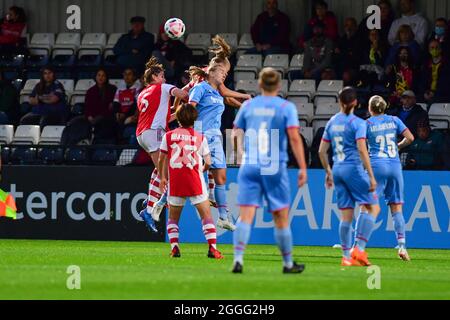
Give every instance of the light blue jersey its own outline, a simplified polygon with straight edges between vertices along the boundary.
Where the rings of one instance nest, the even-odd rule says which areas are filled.
[[[278,97],[259,96],[243,104],[234,123],[235,127],[243,129],[245,133],[245,150],[244,161],[239,170],[238,179],[239,190],[237,199],[240,206],[248,206],[259,207],[263,205],[263,200],[265,197],[270,212],[282,210],[290,207],[290,198],[289,181],[287,167],[288,156],[287,151],[288,143],[287,128],[299,128],[299,124],[297,110],[292,103]],[[275,170],[264,170],[268,165]]]
[[[203,81],[192,88],[189,93],[189,102],[197,102],[198,118],[194,127],[196,131],[203,133],[205,136],[210,137],[214,135],[221,135],[221,118],[225,108],[223,99],[218,90],[214,89],[207,81]]]
[[[366,122],[353,114],[347,115],[345,113],[339,112],[329,120],[325,128],[322,140],[331,143],[332,147],[334,165],[349,164],[357,164],[361,163],[356,141],[360,139],[366,139],[367,131]]]
[[[258,96],[244,103],[240,109],[237,115],[234,123],[235,127],[245,130],[245,153],[243,161],[246,164],[266,164],[273,161],[284,162],[288,162],[288,139],[286,129],[291,128],[299,128],[298,114],[294,104],[279,97]]]
[[[397,136],[401,135],[407,128],[404,124],[398,117],[386,115],[380,115],[378,116],[373,116],[367,120],[367,137],[369,148],[369,152],[372,163],[380,161],[395,162],[400,163],[397,142]]]

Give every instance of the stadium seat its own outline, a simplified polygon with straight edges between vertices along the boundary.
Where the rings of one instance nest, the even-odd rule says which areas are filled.
[[[89,89],[93,86],[95,85],[95,80],[91,79],[82,79],[78,80],[75,86],[74,94],[82,94],[84,95],[87,91]]]
[[[239,59],[241,55],[245,54],[246,51],[254,47],[254,44],[250,33],[245,33],[241,35],[237,49],[237,59]]]
[[[7,145],[11,143],[13,139],[14,133],[14,129],[13,125],[0,125],[0,144],[7,144]]]
[[[122,79],[110,79],[109,82],[111,84],[117,87],[118,87],[124,84],[124,80]]]
[[[113,33],[109,35],[107,43],[105,47],[105,49],[113,49],[115,45],[123,34],[124,33]]]
[[[121,153],[119,158],[116,164],[118,166],[124,166],[128,165],[132,163],[135,156],[137,152],[137,149],[123,149]]]
[[[429,110],[428,113],[430,121],[430,122],[435,128],[442,129],[446,129],[450,128],[450,103],[436,103],[431,105]]]
[[[0,67],[4,68],[3,69],[3,72],[5,72],[5,68],[22,68],[24,64],[25,58],[26,57],[22,54],[13,55],[7,54],[8,55],[4,55],[0,56]]]
[[[29,96],[32,92],[34,88],[40,81],[40,79],[30,79],[28,80],[27,80],[23,88],[20,93],[20,104],[21,104],[28,101],[29,100]]]
[[[63,86],[65,90],[66,95],[68,99],[69,102],[70,100],[70,98],[74,91],[74,80],[72,79],[58,79],[58,80]]]
[[[22,90],[24,83],[23,79],[19,79],[17,78],[12,81],[12,84],[18,93],[19,92]]]
[[[40,163],[48,165],[49,164],[62,164],[64,161],[64,149],[60,147],[46,147],[42,148],[38,148],[37,153],[37,159],[38,159]]]
[[[98,148],[93,151],[92,157],[91,159],[94,164],[105,165],[116,165],[117,161],[118,161],[117,150],[113,149],[105,148]]]
[[[30,144],[34,145],[38,144],[40,135],[40,127],[36,125],[21,125],[17,127],[17,128],[12,141],[13,144]]]
[[[300,76],[300,73],[303,69],[304,54],[295,54],[291,59],[289,67],[287,71],[287,77],[291,82],[293,81]]]
[[[313,120],[313,134],[315,137],[320,128],[324,128],[326,125],[328,121],[329,120]]]
[[[284,74],[286,73],[289,66],[289,55],[285,54],[268,54],[265,59],[263,66],[266,67],[271,67],[280,72],[284,78]]]
[[[28,165],[33,164],[36,162],[36,158],[37,152],[36,148],[32,147],[18,146],[16,146],[11,148],[11,162],[12,164],[23,165]]]
[[[288,94],[289,99],[290,98],[294,97],[299,98],[304,98],[300,100],[305,102],[302,103],[307,103],[311,102],[313,98],[316,91],[316,89],[315,84],[316,86],[315,80],[312,80],[304,79],[302,80],[296,80],[292,81]]]
[[[1,160],[3,165],[5,164],[9,164],[11,159],[11,151],[10,147],[3,147],[2,145],[1,152]]]
[[[257,80],[242,80],[238,81],[235,87],[236,90],[244,90],[247,94],[256,95],[260,93],[258,82]]]
[[[252,74],[255,79],[259,71],[262,67],[262,55],[249,55],[245,54],[241,56],[240,56],[238,60],[237,64],[234,70],[234,78],[235,82],[240,81],[237,79],[242,79],[242,75],[239,74],[244,73],[248,73]]]
[[[52,57],[52,64],[56,67],[71,67],[75,64],[76,56],[76,52],[80,45],[80,41],[81,37],[80,33],[59,33],[57,37],[55,45],[53,46]]]
[[[43,128],[40,138],[39,143],[40,144],[60,144],[63,131],[65,127],[63,126],[47,126]]]
[[[55,43],[55,35],[52,33],[36,33],[32,36],[28,49],[31,55],[42,56],[50,56],[52,47]]]
[[[423,109],[428,112],[428,107],[427,103],[418,103],[416,104],[422,107],[422,109]]]
[[[343,81],[341,80],[324,80],[319,83],[315,97],[315,102],[316,106],[319,104],[338,102],[338,94],[341,89],[342,91],[343,85]]]
[[[105,65],[110,66],[116,65],[115,64],[115,58],[114,54],[113,49],[115,45],[119,39],[123,34],[121,33],[114,33],[110,34],[106,45],[103,52],[103,57]]]
[[[86,148],[87,147],[78,147],[74,146],[76,147],[71,147],[66,149],[64,156],[65,161],[69,164],[73,165],[77,165],[84,164],[89,160],[88,152]]]
[[[208,33],[192,33],[187,36],[186,43],[186,45],[192,50],[193,54],[198,56],[198,55],[202,56],[207,54],[209,46],[211,45],[211,35]]]
[[[314,115],[314,105],[311,103],[296,103],[296,100],[292,101],[292,98],[287,99],[292,102],[296,105],[297,113],[298,111],[299,120],[304,122],[303,126],[307,125],[309,122],[310,124],[313,119]]]
[[[308,148],[309,147],[311,147],[313,140],[313,128],[311,127],[305,127],[301,126],[300,131],[300,132],[306,140]]]
[[[338,103],[324,103],[326,104],[321,104],[317,105],[314,118],[317,119],[327,119],[327,120],[340,111],[340,107]]]
[[[78,59],[77,66],[100,66],[101,60],[103,50],[106,45],[106,33],[86,33],[83,37],[80,47],[78,51]]]
[[[285,98],[288,93],[289,83],[287,79],[282,79],[281,82],[281,88],[279,94],[281,97]]]
[[[238,45],[238,35],[235,33],[219,33],[219,37],[220,35],[230,46],[232,50],[233,51],[237,49]]]

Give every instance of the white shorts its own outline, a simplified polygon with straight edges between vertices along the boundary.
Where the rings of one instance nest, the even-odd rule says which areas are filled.
[[[197,196],[190,197],[184,197],[168,196],[168,201],[169,205],[180,207],[185,205],[187,198],[190,200],[191,204],[195,206],[195,205],[199,204],[208,200],[208,196],[207,192]]]
[[[147,153],[151,153],[159,150],[161,145],[162,139],[165,133],[165,130],[161,129],[149,129],[145,131],[142,134],[137,137],[137,140],[139,144]]]

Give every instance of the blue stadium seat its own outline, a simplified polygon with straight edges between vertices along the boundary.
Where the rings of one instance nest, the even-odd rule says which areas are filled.
[[[25,56],[23,55],[2,55],[0,58],[0,67],[5,68],[22,68],[24,65]]]
[[[70,147],[66,149],[65,155],[64,157],[66,161],[68,164],[77,165],[85,164],[88,160],[89,159],[87,149],[84,147],[79,147],[73,146],[75,147]]]
[[[92,159],[91,159],[94,164],[105,165],[115,165],[118,159],[118,155],[117,150],[113,149],[104,148],[94,149],[92,156]]]
[[[35,164],[36,162],[36,148],[27,146],[13,146],[11,150],[11,163],[14,164],[24,165],[29,164]]]
[[[43,164],[62,164],[64,160],[64,149],[59,147],[55,148],[56,147],[47,147],[49,148],[44,147],[38,149],[38,157],[39,161]]]
[[[29,69],[38,70],[48,64],[49,64],[50,58],[48,55],[29,55],[25,64],[26,68]]]
[[[18,92],[20,92],[22,90],[24,83],[23,79],[19,79],[17,78],[12,81],[12,84],[17,91]]]
[[[11,151],[10,147],[2,146],[1,151],[1,158],[2,164],[9,164],[11,159]]]

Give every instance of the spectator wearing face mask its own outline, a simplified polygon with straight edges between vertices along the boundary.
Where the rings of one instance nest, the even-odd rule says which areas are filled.
[[[437,40],[440,44],[444,55],[449,55],[450,53],[450,33],[449,26],[450,20],[448,23],[446,19],[447,18],[439,18],[435,20],[435,22],[434,29],[428,41],[428,43],[432,40]]]
[[[386,66],[394,64],[397,57],[398,52],[401,47],[406,47],[409,49],[410,57],[415,65],[420,62],[421,52],[421,48],[415,39],[412,29],[409,25],[402,25],[398,30],[396,40],[394,44],[391,48],[388,55],[386,62]]]

